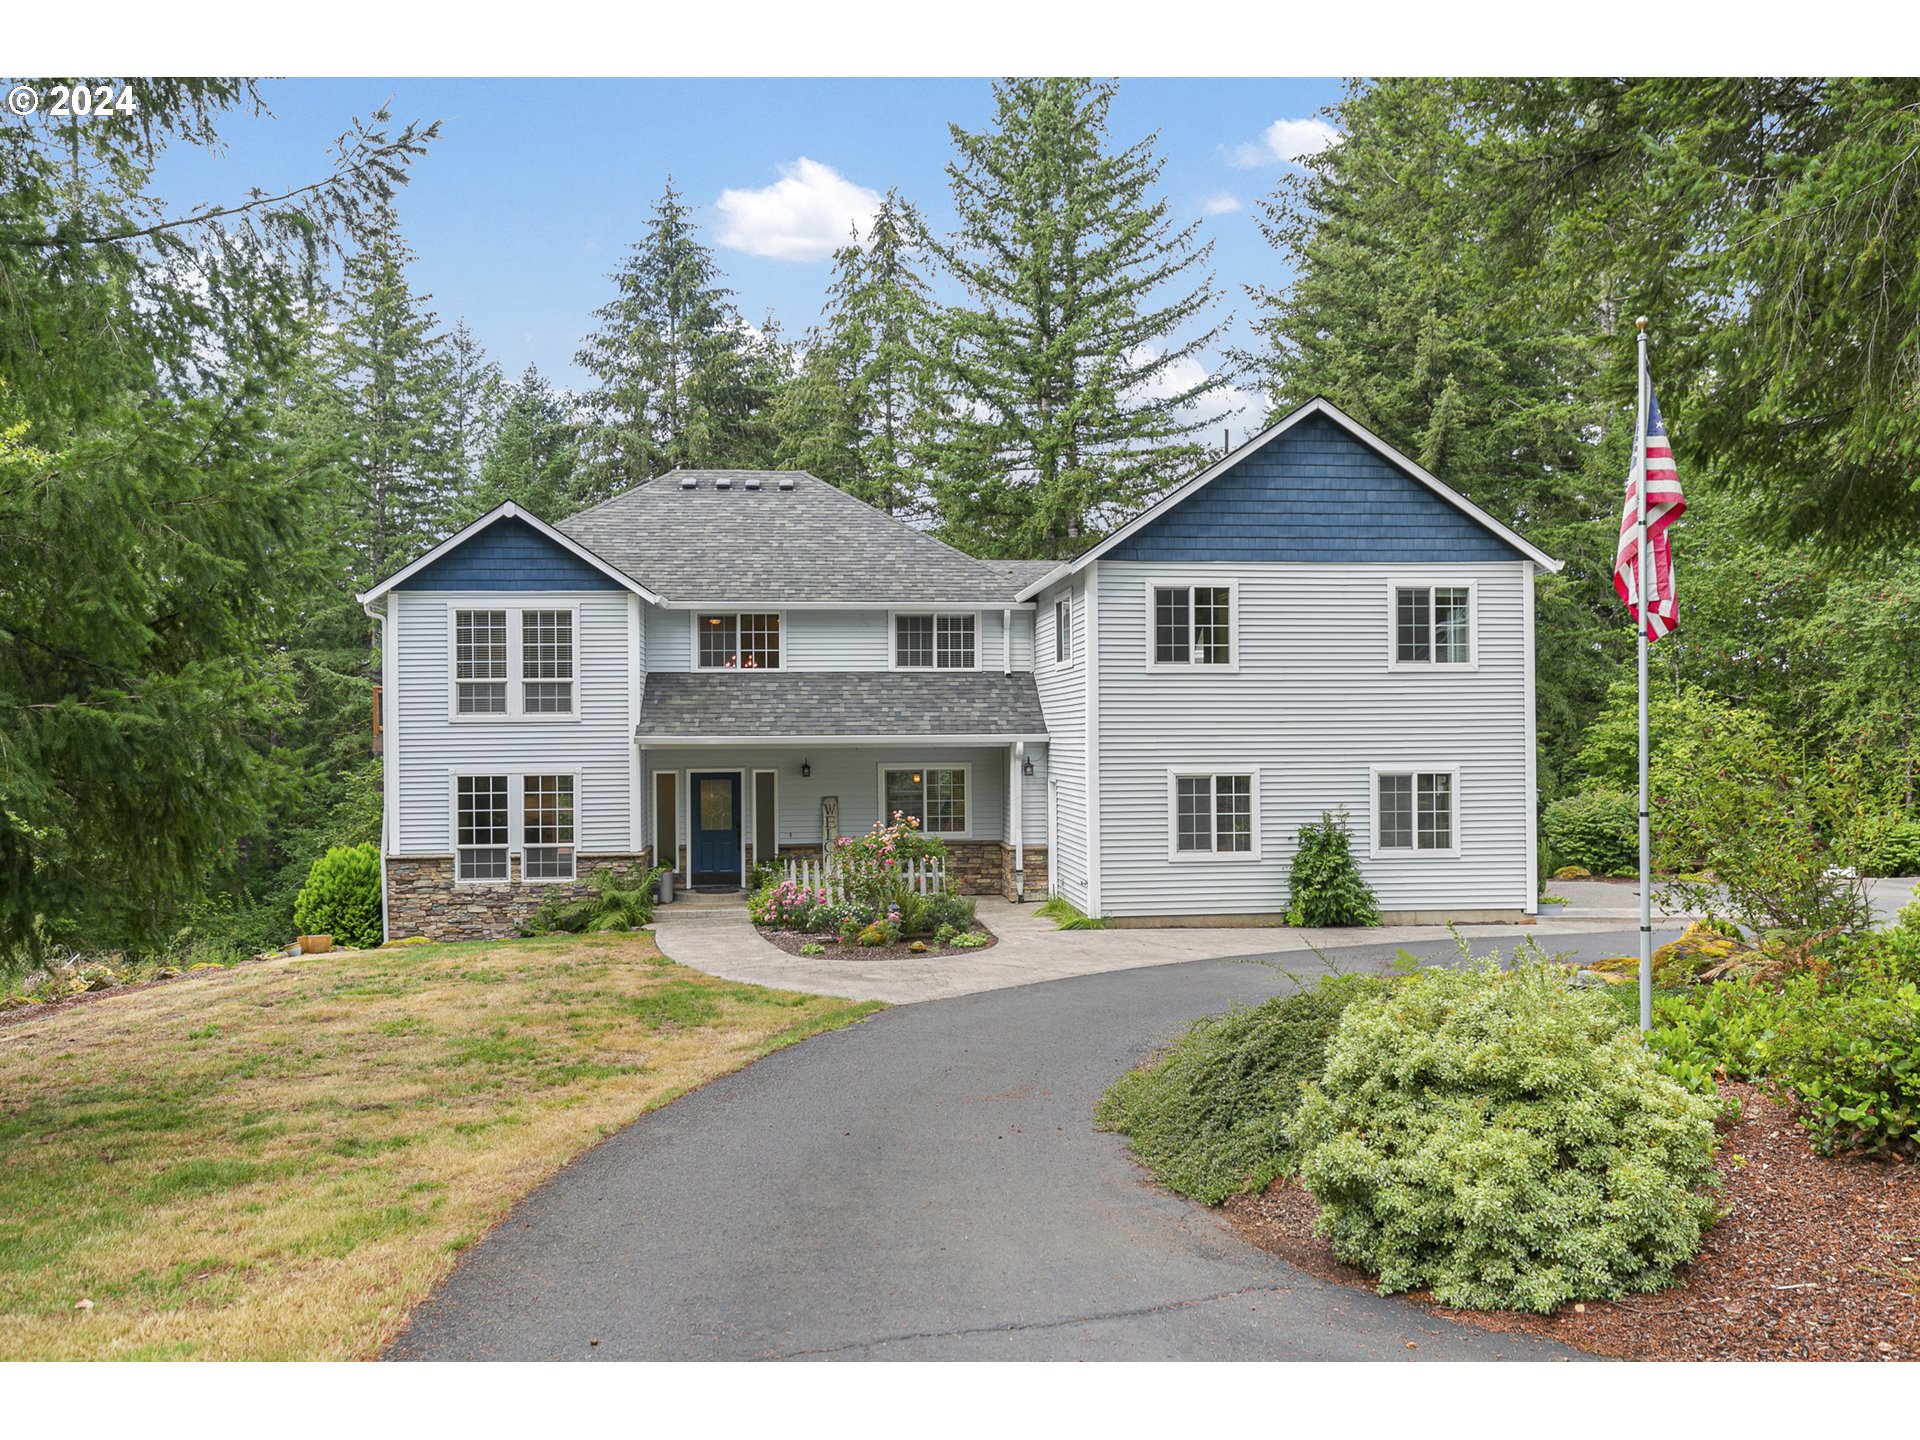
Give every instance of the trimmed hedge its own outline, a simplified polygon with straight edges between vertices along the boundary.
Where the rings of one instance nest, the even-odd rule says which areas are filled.
[[[1542,832],[1557,869],[1576,865],[1598,874],[1635,874],[1638,864],[1638,808],[1635,794],[1606,789],[1589,789],[1555,800],[1547,806],[1542,818]]]
[[[295,901],[294,922],[300,934],[330,934],[337,943],[355,948],[372,948],[381,944],[380,889],[380,865],[378,845],[370,844],[335,847],[314,863]]]

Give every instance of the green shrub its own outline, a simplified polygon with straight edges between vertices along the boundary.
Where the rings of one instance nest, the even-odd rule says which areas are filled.
[[[1106,917],[1090,917],[1081,911],[1063,896],[1055,895],[1036,906],[1035,913],[1042,917],[1054,920],[1058,931],[1078,931],[1111,928],[1112,920]]]
[[[1638,867],[1638,813],[1637,795],[1608,789],[1588,789],[1557,799],[1546,806],[1541,822],[1543,837],[1561,867],[1575,866],[1600,874],[1634,874]]]
[[[552,898],[540,905],[522,924],[527,934],[621,931],[642,928],[653,920],[656,883],[667,867],[659,866],[644,870],[630,869],[623,873],[605,867],[588,874],[583,883],[594,892],[590,895],[573,899]]]
[[[1662,1289],[1695,1253],[1714,1214],[1713,1105],[1671,1080],[1609,1005],[1548,966],[1523,962],[1510,971],[1428,969],[1349,1005],[1332,1040],[1322,1080],[1306,1087],[1289,1136],[1299,1151],[1300,1181],[1323,1205],[1319,1226],[1338,1258],[1376,1273],[1383,1294],[1426,1287],[1444,1304],[1550,1312],[1567,1301]]]
[[[877,947],[886,945],[894,938],[892,929],[885,920],[876,920],[859,931],[855,942],[862,947]]]
[[[1326,976],[1313,988],[1195,1022],[1165,1054],[1114,1082],[1094,1110],[1098,1124],[1126,1135],[1136,1156],[1169,1188],[1208,1204],[1217,1204],[1231,1195],[1256,1190],[1293,1169],[1294,1152],[1286,1131],[1303,1085],[1322,1075],[1328,1043],[1349,1003],[1392,982],[1378,976]]]
[[[992,937],[986,934],[977,932],[970,932],[957,935],[952,939],[951,943],[955,948],[964,949],[982,948],[992,943]]]
[[[1862,867],[1869,876],[1920,876],[1920,822],[1901,820],[1892,824],[1863,847]]]
[[[1374,893],[1366,883],[1351,853],[1351,837],[1344,811],[1337,815],[1323,811],[1320,821],[1302,826],[1289,874],[1288,924],[1299,926],[1325,927],[1376,926],[1381,922]]]
[[[935,944],[943,947],[949,945],[959,932],[953,925],[943,924],[936,929],[933,936]]]
[[[820,956],[826,953],[825,945],[815,942],[804,942],[799,948],[799,953],[804,956]]]
[[[294,923],[301,934],[331,934],[337,943],[356,948],[369,948],[380,945],[382,934],[380,907],[381,881],[379,847],[370,843],[330,848],[319,860],[315,861],[295,901]]]
[[[946,892],[926,897],[926,905],[920,916],[924,929],[908,931],[915,934],[934,933],[943,928],[950,928],[957,932],[967,931],[975,923],[977,908],[975,898]]]

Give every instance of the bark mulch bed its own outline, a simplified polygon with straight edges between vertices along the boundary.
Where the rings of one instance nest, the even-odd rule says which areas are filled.
[[[873,947],[840,944],[835,937],[795,931],[755,927],[762,938],[793,955],[799,956],[802,944],[818,944],[824,946],[824,954],[803,958],[824,960],[871,961],[907,959],[920,960],[981,953],[998,942],[985,925],[976,923],[969,932],[988,936],[988,944],[969,948],[935,945],[930,937],[925,940],[927,948],[922,952],[910,951],[909,942]]]
[[[1722,1086],[1742,1101],[1742,1119],[1723,1135],[1719,1161],[1727,1216],[1708,1234],[1701,1257],[1682,1272],[1681,1283],[1664,1292],[1563,1308],[1553,1316],[1461,1311],[1433,1304],[1423,1291],[1407,1296],[1434,1314],[1494,1331],[1538,1335],[1581,1349],[1621,1358],[1675,1360],[1920,1360],[1920,1165],[1858,1159],[1827,1160],[1813,1155],[1791,1111],[1748,1084]],[[1244,1237],[1322,1279],[1372,1289],[1370,1276],[1334,1260],[1325,1241],[1311,1232],[1319,1208],[1311,1196],[1284,1180],[1263,1193],[1231,1198],[1224,1207]]]

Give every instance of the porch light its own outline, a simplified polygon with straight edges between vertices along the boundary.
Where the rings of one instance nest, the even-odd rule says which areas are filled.
[[[1035,766],[1031,756],[1024,758],[1022,766],[1022,774],[1026,777],[1032,777],[1035,773]]]
[[[802,778],[811,778],[811,769],[810,760],[803,760],[800,770]]]

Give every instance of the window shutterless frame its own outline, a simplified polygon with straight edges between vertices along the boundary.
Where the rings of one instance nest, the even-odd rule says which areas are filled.
[[[1167,832],[1168,860],[1179,863],[1259,861],[1262,853],[1261,808],[1261,773],[1257,766],[1187,765],[1167,769]],[[1225,848],[1237,833],[1245,833],[1247,849]],[[1200,847],[1192,843],[1199,833],[1202,818],[1207,846]],[[1183,814],[1187,820],[1188,846],[1183,849]],[[1204,807],[1199,803],[1204,788]]]
[[[1428,575],[1409,575],[1388,578],[1385,599],[1386,630],[1385,651],[1388,671],[1429,671],[1470,672],[1478,669],[1478,583],[1476,579]],[[1433,658],[1445,652],[1444,632],[1450,607],[1444,598],[1446,592],[1465,592],[1466,659],[1446,660]],[[1426,658],[1402,658],[1402,618],[1419,625],[1424,616]],[[1442,592],[1442,598],[1436,602],[1436,592]]]
[[[689,613],[690,648],[688,666],[692,671],[739,670],[785,670],[789,637],[786,612],[777,610],[698,609]],[[736,664],[704,663],[702,641],[703,631],[724,630],[728,637],[721,648],[722,653],[731,653],[736,659]],[[753,657],[753,664],[739,663],[749,655]],[[717,627],[710,622],[722,622]]]
[[[574,722],[580,718],[582,681],[580,619],[577,601],[507,605],[476,596],[449,602],[446,614],[446,662],[449,720],[460,725],[527,721]],[[487,711],[461,710],[461,688],[476,681],[459,673],[462,634],[477,635],[472,622],[463,628],[461,618],[491,615],[505,616],[504,703]],[[535,641],[536,661],[530,668],[525,643],[530,638]],[[482,683],[494,686],[503,682],[490,669]],[[535,708],[528,708],[528,685],[534,686]],[[490,625],[487,629],[488,651],[496,649]],[[563,702],[568,709],[536,708]]]
[[[888,796],[888,776],[892,773],[903,773],[917,776],[921,799],[922,833],[950,840],[970,840],[974,798],[973,767],[971,762],[923,764],[911,762],[883,762],[877,768],[878,810],[883,824],[891,824],[892,816]],[[960,829],[935,829],[928,824],[927,809],[942,798],[936,795],[931,778],[933,774],[955,774],[962,778],[957,798],[960,810]],[[945,802],[950,805],[955,797],[948,795]]]
[[[450,852],[454,857],[454,881],[455,885],[507,884],[513,876],[512,857],[520,857],[519,884],[573,883],[578,876],[583,817],[581,776],[578,768],[544,767],[493,770],[480,767],[449,771],[448,782]],[[528,780],[566,780],[571,790],[570,841],[534,846],[538,849],[564,849],[572,851],[569,874],[527,875],[527,814],[526,793]],[[462,782],[487,782],[485,813],[487,824],[484,838],[467,826],[463,836],[461,806]],[[488,866],[489,874],[463,876],[462,850],[504,851],[505,867]],[[505,780],[504,841],[496,814],[494,782]],[[486,844],[466,843],[483,838]]]
[[[1236,673],[1240,663],[1238,580],[1219,577],[1150,578],[1144,582],[1144,661],[1147,671],[1189,674]],[[1226,660],[1206,662],[1195,658],[1208,648],[1210,631],[1217,624],[1216,607],[1204,592],[1226,591]],[[1161,630],[1171,625],[1170,639],[1183,629],[1185,659],[1158,659]],[[1172,592],[1175,597],[1184,592],[1184,605],[1176,598],[1169,608],[1159,603],[1160,592]],[[1163,625],[1162,609],[1168,611]]]
[[[1071,668],[1074,658],[1072,628],[1073,602],[1071,592],[1054,601],[1053,612],[1055,666],[1060,669]]]
[[[980,670],[984,632],[982,613],[973,611],[910,609],[888,611],[888,668],[892,670]],[[902,619],[931,622],[923,641],[909,647],[916,653],[923,651],[927,658],[923,661],[915,658],[902,662]],[[962,634],[970,631],[970,643],[963,646],[969,653],[969,664],[942,663],[942,656],[951,657],[963,647]]]
[[[1458,858],[1462,852],[1460,767],[1457,763],[1411,762],[1371,766],[1368,773],[1369,854],[1376,859]],[[1421,844],[1423,814],[1430,814],[1438,799],[1434,780],[1444,781],[1448,845]],[[1381,781],[1389,778],[1403,782],[1404,827],[1388,826]],[[1411,844],[1392,843],[1403,836],[1412,840]],[[1391,828],[1400,828],[1400,835],[1382,833]]]

